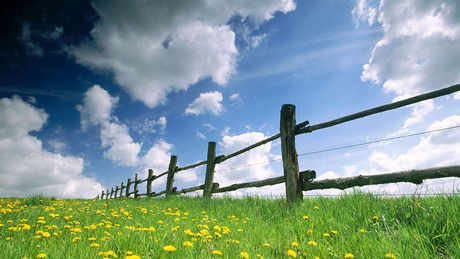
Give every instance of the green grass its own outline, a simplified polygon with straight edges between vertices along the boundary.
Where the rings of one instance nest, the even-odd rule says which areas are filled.
[[[231,258],[263,258],[317,258],[436,258],[460,258],[460,196],[449,196],[384,198],[363,193],[356,193],[336,198],[323,197],[305,200],[287,209],[285,200],[254,197],[235,199],[228,197],[209,200],[196,197],[180,197],[152,199],[117,199],[106,201],[49,199],[42,196],[37,197],[0,199],[0,250],[3,258],[54,258]],[[172,246],[174,251],[165,251]]]

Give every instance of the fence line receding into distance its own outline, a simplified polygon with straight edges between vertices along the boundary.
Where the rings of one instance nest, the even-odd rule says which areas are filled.
[[[207,160],[183,167],[177,167],[177,156],[171,156],[168,171],[155,176],[152,169],[149,169],[147,179],[139,180],[136,173],[134,181],[128,178],[126,186],[123,181],[120,186],[104,191],[95,198],[104,199],[123,197],[131,197],[138,198],[143,196],[156,197],[164,194],[168,197],[174,194],[183,194],[203,190],[203,196],[209,198],[214,193],[222,193],[237,190],[242,188],[259,187],[285,183],[287,203],[293,203],[303,198],[302,192],[311,190],[335,188],[344,190],[350,187],[390,183],[405,182],[420,184],[423,180],[448,177],[460,177],[460,165],[406,171],[367,176],[360,175],[353,177],[315,181],[316,174],[314,170],[299,171],[299,169],[295,144],[295,136],[301,134],[308,133],[371,115],[395,109],[460,91],[460,84],[459,84],[392,103],[380,106],[316,125],[309,125],[308,120],[296,125],[295,106],[288,104],[282,106],[280,122],[280,133],[251,145],[228,155],[222,155],[216,156],[216,142],[208,142]],[[213,182],[215,165],[237,156],[274,140],[281,138],[281,148],[284,176],[250,182],[234,184],[220,188],[219,183]],[[180,190],[173,186],[174,182],[174,175],[181,171],[192,169],[206,164],[205,184]],[[152,191],[152,181],[167,175],[166,189],[157,193]],[[146,193],[139,194],[138,185],[145,182],[147,186]]]

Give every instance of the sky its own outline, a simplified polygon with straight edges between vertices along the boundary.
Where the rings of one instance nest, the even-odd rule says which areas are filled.
[[[279,133],[280,110],[283,103],[296,105],[296,122],[308,121],[313,125],[388,103],[460,83],[460,1],[414,0],[399,1],[373,0],[295,0],[183,1],[174,0],[134,1],[113,0],[25,1],[7,0],[1,9],[0,78],[0,197],[25,197],[38,194],[60,198],[93,198],[104,190],[119,186],[137,173],[144,180],[150,168],[157,174],[167,171],[170,155],[176,155],[180,167],[206,160],[208,141],[217,142],[217,155],[226,155]],[[300,170],[314,169],[317,173],[317,180],[376,174],[460,164],[460,128],[455,128],[359,146],[353,145],[452,127],[460,126],[460,94],[457,93],[295,137]],[[281,143],[277,140],[217,165],[214,180],[221,186],[282,176]],[[405,183],[368,186],[357,189],[376,193],[397,194],[459,191],[458,178],[426,180],[421,186]],[[174,185],[178,190],[204,184],[205,166],[176,173]],[[238,190],[227,195],[279,196],[284,194],[284,183],[273,186]],[[304,195],[335,195],[343,192],[331,189],[304,192]],[[164,177],[152,182],[154,192],[165,190]],[[143,183],[139,191],[146,192]]]

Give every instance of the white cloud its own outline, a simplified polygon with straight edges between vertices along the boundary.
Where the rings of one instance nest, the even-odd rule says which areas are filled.
[[[109,149],[104,152],[104,156],[117,164],[128,166],[136,166],[138,163],[138,154],[140,151],[142,144],[140,143],[135,143],[131,136],[129,134],[129,128],[125,125],[118,122],[117,118],[113,117],[112,114],[113,110],[119,99],[118,97],[111,97],[109,93],[98,85],[94,85],[85,92],[83,100],[83,105],[77,105],[76,109],[80,111],[80,123],[83,130],[85,130],[91,125],[100,127],[100,136],[102,143],[102,147]],[[161,119],[159,124],[166,123],[166,119]]]
[[[453,97],[454,100],[460,100],[460,92],[458,92],[454,94]]]
[[[188,108],[186,108],[185,113],[185,114],[189,115],[190,114],[198,115],[203,114],[209,112],[215,115],[218,115],[222,113],[223,109],[222,105],[223,97],[221,93],[216,91],[215,92],[201,93],[199,97],[195,99],[193,103],[189,104]]]
[[[369,158],[369,160],[373,165],[373,169],[367,172],[361,171],[360,174],[377,174],[395,172],[414,169],[421,169],[433,167],[454,165],[458,164],[458,157],[460,157],[460,131],[457,129],[453,129],[431,133],[426,137],[422,137],[417,145],[413,147],[405,153],[392,155],[375,150]],[[460,125],[460,116],[455,115],[446,118],[441,121],[435,121],[428,129],[428,131]],[[453,180],[449,178],[432,180],[427,180],[423,183],[432,187],[434,191],[445,190],[448,186],[453,184]],[[405,193],[412,186],[407,184],[398,184],[398,188],[393,185],[380,189],[380,191]]]
[[[270,160],[277,159],[280,157],[271,153],[271,142],[266,144],[228,160],[220,164],[216,165],[215,182],[218,182],[222,186],[226,186],[232,183],[241,183],[254,180],[263,180],[274,176],[275,174],[272,170]],[[219,146],[223,154],[227,155],[267,138],[263,133],[257,132],[250,132],[239,135],[231,136],[226,135],[222,137],[222,142],[219,142]]]
[[[51,41],[59,40],[65,30],[61,27],[55,27],[54,29],[48,28],[42,29],[44,28],[36,28],[32,31],[31,22],[25,21],[21,23],[21,34],[17,39],[24,45],[26,54],[31,56],[35,56],[40,58],[44,56],[45,52],[43,48],[40,44],[40,40],[48,43]]]
[[[372,25],[375,21],[376,16],[377,12],[376,8],[370,7],[366,1],[367,0],[357,0],[357,3],[352,12],[353,19],[356,25],[357,28],[361,22],[366,21],[370,25]]]
[[[26,135],[31,131],[39,131],[42,127],[47,121],[49,116],[45,111],[37,108],[25,102],[18,96],[13,96],[13,99],[4,98],[0,100],[0,110],[2,111],[0,114],[0,139],[15,138],[22,137]]]
[[[138,143],[134,143],[133,140],[129,134],[129,130],[127,126],[123,124],[112,123],[108,122],[104,122],[101,131],[101,139],[103,148],[109,147],[109,149],[104,152],[104,157],[105,157],[118,164],[128,166],[136,166],[138,162],[137,156],[140,151],[142,144]]]
[[[383,37],[375,46],[370,60],[364,67],[361,80],[376,83],[382,83],[385,90],[396,94],[399,98],[411,96],[460,82],[460,65],[459,61],[460,45],[460,1],[425,1],[411,0],[409,1],[382,1],[379,8],[379,16],[378,21],[381,25],[384,33]]]
[[[158,121],[145,119],[144,122],[135,124],[136,125],[131,126],[132,129],[141,135],[151,133],[157,133],[158,127],[159,129],[159,134],[164,134],[166,130],[166,128],[167,122],[166,117],[162,116],[157,120]]]
[[[80,111],[81,116],[80,119],[80,123],[83,130],[86,130],[89,126],[102,125],[104,122],[109,120],[112,112],[119,99],[118,97],[111,97],[107,91],[103,89],[98,85],[94,85],[94,86],[88,89],[84,94],[83,105],[77,105],[76,107],[78,111]]]
[[[235,45],[235,34],[227,24],[230,18],[239,15],[244,19],[253,19],[256,25],[273,18],[274,13],[280,11],[286,13],[295,9],[294,0],[224,1],[143,1],[128,2],[119,0],[117,1],[95,1],[93,6],[100,18],[91,32],[91,39],[76,46],[67,47],[68,52],[75,57],[77,63],[91,68],[108,70],[114,73],[116,82],[133,98],[141,101],[150,107],[165,103],[170,92],[184,90],[201,79],[209,77],[218,84],[226,84],[236,68],[236,59],[238,52]]]
[[[55,196],[59,198],[93,198],[104,188],[93,178],[89,178],[82,175],[83,167],[83,159],[71,156],[63,156],[60,154],[51,153],[43,149],[42,145],[42,141],[33,136],[29,135],[29,131],[39,131],[46,122],[48,117],[45,111],[38,109],[15,96],[11,99],[6,98],[0,99],[0,109],[2,112],[0,115],[0,150],[8,150],[8,152],[0,152],[0,196],[27,196],[42,193],[48,196]]]

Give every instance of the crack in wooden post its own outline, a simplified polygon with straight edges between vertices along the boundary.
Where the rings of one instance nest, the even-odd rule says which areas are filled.
[[[296,148],[295,143],[296,123],[295,112],[295,105],[286,104],[282,106],[281,112],[280,125],[281,143],[283,166],[285,181],[286,194],[287,204],[292,204],[303,199],[301,183],[299,179],[299,168],[298,164]]]

